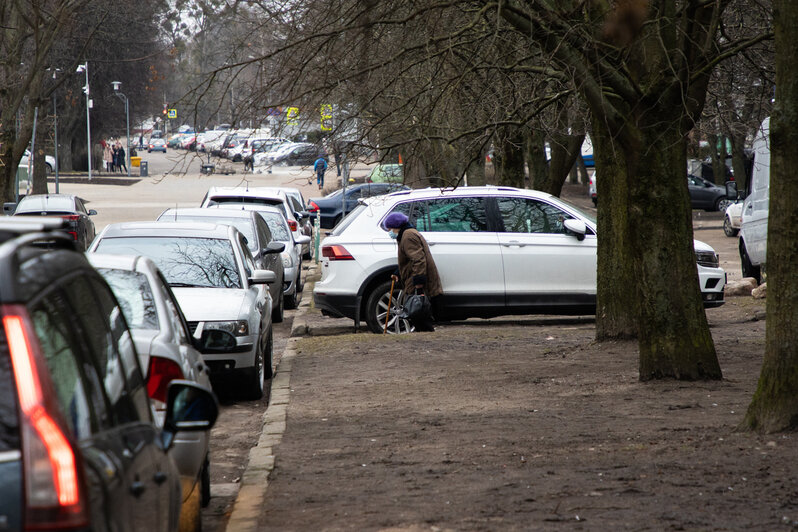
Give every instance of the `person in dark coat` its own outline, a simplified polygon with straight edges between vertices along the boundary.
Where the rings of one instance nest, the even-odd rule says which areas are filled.
[[[406,295],[417,293],[425,295],[431,303],[432,315],[427,315],[410,321],[417,331],[434,331],[434,317],[440,313],[441,296],[443,291],[439,274],[428,245],[423,236],[410,224],[407,216],[400,212],[394,212],[387,216],[383,226],[398,243],[398,273],[393,275],[392,279],[401,281]]]
[[[121,173],[124,167],[124,173],[128,172],[126,164],[126,153],[124,148],[121,143],[122,142],[117,142],[118,150],[117,155],[118,159],[117,162],[117,166]]]

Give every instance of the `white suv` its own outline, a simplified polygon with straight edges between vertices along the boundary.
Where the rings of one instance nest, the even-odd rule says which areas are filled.
[[[463,187],[453,190],[430,189],[403,191],[363,200],[322,242],[322,278],[314,287],[314,302],[324,315],[353,318],[357,325],[363,318],[373,332],[382,332],[385,324],[391,273],[395,270],[397,257],[396,244],[381,226],[386,216],[395,210],[405,213],[428,242],[443,284],[443,314],[439,319],[458,319],[516,314],[594,314],[596,302],[596,220],[563,200],[542,192],[504,187]],[[695,241],[699,277],[705,307],[722,305],[726,274],[718,265],[717,255],[709,245]],[[406,331],[407,324],[390,316],[389,325],[393,332]],[[402,296],[396,288],[394,298]]]

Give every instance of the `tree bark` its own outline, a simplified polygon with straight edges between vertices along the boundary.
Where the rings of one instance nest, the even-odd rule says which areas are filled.
[[[545,137],[542,131],[532,128],[526,132],[526,160],[529,171],[530,187],[534,189],[539,189],[540,184],[545,183],[549,169],[546,155],[545,144]]]
[[[497,142],[494,165],[496,170],[495,180],[497,185],[525,188],[524,148],[524,138],[519,129],[515,128],[510,129],[508,128],[503,131]]]
[[[737,135],[730,136],[732,151],[732,167],[737,188],[739,194],[744,194],[747,187],[749,177],[746,170],[747,167],[745,158],[744,147],[744,137]]]
[[[559,197],[562,191],[562,187],[574,166],[577,157],[580,152],[581,146],[584,139],[584,135],[577,135],[557,134],[552,137],[550,146],[551,150],[551,163],[545,181],[536,186],[537,189]]]
[[[771,166],[767,259],[768,279],[767,315],[765,356],[757,388],[743,422],[743,427],[761,432],[776,432],[798,428],[798,330],[795,326],[798,321],[798,226],[795,222],[798,216],[798,185],[794,177],[794,146],[798,139],[798,103],[798,4],[790,0],[774,0],[774,19],[776,55],[776,102],[770,126]]]

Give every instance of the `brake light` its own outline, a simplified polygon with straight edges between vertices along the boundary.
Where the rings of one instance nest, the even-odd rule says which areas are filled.
[[[170,382],[175,379],[183,379],[184,377],[181,369],[179,365],[173,361],[162,357],[154,356],[150,357],[149,369],[147,379],[147,389],[149,397],[157,401],[165,403],[167,399],[167,389]]]
[[[74,242],[78,240],[78,236],[77,232],[73,231],[67,231],[68,234],[72,236]]]
[[[298,225],[296,221],[290,220],[288,220],[288,224],[290,229],[292,232],[297,230],[298,229]]]
[[[319,208],[317,204],[311,200],[308,204],[308,211],[311,212],[318,212],[319,210]]]
[[[322,256],[330,259],[331,260],[354,260],[354,258],[343,246],[339,245],[332,245],[328,246],[322,246]]]
[[[77,215],[65,215],[61,218],[70,222],[78,222],[81,216]]]
[[[53,404],[54,392],[46,379],[47,372],[40,367],[41,356],[38,352],[38,343],[31,339],[36,337],[24,306],[4,305],[3,310],[3,323],[12,363],[20,406],[24,480],[26,500],[26,529],[50,529],[86,526],[88,513],[83,488],[82,470],[78,466],[78,460],[58,408]]]

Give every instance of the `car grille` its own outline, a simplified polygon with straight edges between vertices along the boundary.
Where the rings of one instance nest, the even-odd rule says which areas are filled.
[[[199,323],[198,321],[188,321],[187,324],[189,328],[191,335],[194,335],[198,327]]]

